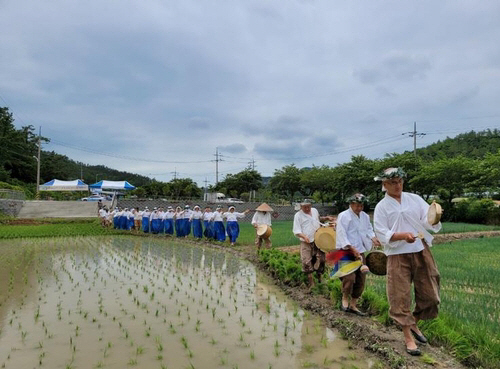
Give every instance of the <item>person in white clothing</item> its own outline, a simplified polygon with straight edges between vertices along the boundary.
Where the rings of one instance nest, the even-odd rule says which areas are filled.
[[[239,212],[236,212],[234,206],[230,206],[228,209],[228,212],[224,213],[223,216],[227,220],[226,227],[229,240],[231,246],[235,246],[234,245],[239,234],[239,229],[238,218],[243,218],[250,210],[246,209],[243,213]]]
[[[210,240],[214,238],[214,224],[212,220],[213,216],[212,208],[208,206],[204,209],[203,215],[204,231],[203,233],[205,237]]]
[[[200,208],[197,204],[193,209],[190,219],[191,225],[192,223],[193,235],[194,237],[200,239],[203,237],[203,233],[202,222],[203,214],[200,209]]]
[[[440,276],[430,249],[433,237],[427,230],[439,231],[442,223],[429,224],[427,216],[429,204],[416,194],[403,192],[405,173],[401,168],[388,168],[374,179],[382,181],[383,188],[386,192],[385,196],[376,206],[374,214],[374,226],[376,235],[382,244],[387,255],[387,293],[390,307],[389,312],[390,317],[402,327],[407,352],[411,355],[417,356],[421,354],[414,339],[421,343],[426,343],[427,339],[418,328],[418,321],[437,317],[440,300]],[[414,287],[415,305],[412,313],[412,282]]]
[[[335,220],[332,216],[320,217],[319,213],[315,207],[314,209],[309,201],[305,201],[300,204],[300,210],[294,215],[293,230],[294,235],[300,239],[300,253],[302,265],[302,271],[307,275],[309,290],[310,292],[315,283],[312,273],[315,272],[319,282],[321,282],[321,277],[324,271],[325,265],[325,253],[318,248],[314,242],[314,238],[315,232],[321,227],[321,221],[327,220],[331,221]]]
[[[106,206],[102,206],[98,211],[99,216],[101,223],[102,228],[107,226],[107,216],[108,214]]]
[[[214,238],[215,240],[220,242],[224,242],[226,237],[225,233],[225,229],[223,221],[223,210],[221,206],[217,206],[216,210],[213,214],[211,221],[213,221],[214,227]]]
[[[375,236],[369,216],[362,210],[366,202],[366,198],[363,194],[357,193],[348,198],[349,208],[338,215],[336,227],[336,248],[347,251],[353,254],[355,258],[360,259],[365,263],[364,253],[371,250],[373,245],[380,246],[380,243]],[[346,312],[351,312],[361,316],[367,315],[357,308],[357,301],[364,290],[367,268],[365,265],[356,271],[341,278],[342,284],[342,300],[341,309]]]
[[[252,218],[251,224],[255,229],[256,233],[255,244],[257,246],[257,250],[260,250],[263,242],[265,246],[268,250],[272,246],[271,237],[265,238],[260,237],[257,233],[257,229],[259,225],[266,225],[271,228],[272,223],[271,218],[271,214],[273,210],[268,204],[263,203],[257,207],[255,212]]]

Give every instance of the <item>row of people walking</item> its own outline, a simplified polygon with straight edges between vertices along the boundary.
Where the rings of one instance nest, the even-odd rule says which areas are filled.
[[[147,207],[143,210],[139,210],[139,208],[123,209],[116,208],[109,213],[105,207],[99,210],[99,215],[103,226],[109,226],[112,224],[115,229],[143,231],[145,233],[175,235],[178,237],[187,237],[192,233],[195,238],[201,238],[204,236],[209,239],[213,239],[222,242],[226,241],[226,233],[232,246],[234,244],[239,235],[239,228],[238,219],[243,218],[250,210],[246,210],[243,212],[236,212],[234,206],[230,206],[225,212],[222,206],[218,206],[214,212],[211,207],[206,207],[202,213],[200,206],[195,206],[192,210],[189,205],[185,205],[184,210],[179,206],[174,210],[173,206],[168,206],[164,212],[164,209],[155,207],[151,210]],[[226,225],[223,224],[226,219]]]

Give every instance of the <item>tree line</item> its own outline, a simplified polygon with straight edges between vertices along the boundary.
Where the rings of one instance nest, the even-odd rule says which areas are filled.
[[[500,131],[495,129],[478,132],[473,131],[440,141],[417,150],[417,157],[413,152],[389,153],[382,158],[370,159],[362,155],[351,156],[351,161],[333,166],[325,165],[300,168],[293,164],[276,169],[270,178],[263,178],[259,172],[249,167],[239,173],[226,175],[217,185],[202,189],[191,178],[177,178],[165,183],[132,173],[122,172],[103,166],[89,166],[53,152],[42,151],[41,170],[43,182],[56,178],[64,180],[79,178],[82,170],[88,183],[98,179],[121,180],[125,179],[139,187],[130,194],[143,198],[167,198],[172,199],[201,198],[204,191],[223,192],[226,196],[241,198],[246,201],[255,194],[255,200],[286,204],[308,198],[320,203],[337,206],[340,210],[346,207],[346,199],[356,191],[367,195],[372,205],[376,204],[383,195],[380,184],[372,179],[385,168],[397,166],[404,168],[408,175],[404,190],[417,193],[427,199],[438,198],[446,210],[453,209],[453,200],[461,197],[498,199],[500,190]],[[36,177],[36,160],[38,137],[32,125],[16,129],[12,115],[7,108],[0,108],[0,182],[23,187],[29,194],[34,192]],[[48,142],[49,138],[41,137],[42,142]]]

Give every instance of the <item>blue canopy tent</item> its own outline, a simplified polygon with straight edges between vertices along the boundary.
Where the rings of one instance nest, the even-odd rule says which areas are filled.
[[[114,181],[102,180],[98,182],[89,186],[90,190],[112,190],[116,191],[121,190],[131,190],[135,189],[135,186],[131,185],[129,182],[125,181]]]
[[[39,191],[87,191],[89,186],[81,180],[66,181],[54,179],[44,184],[39,186]]]

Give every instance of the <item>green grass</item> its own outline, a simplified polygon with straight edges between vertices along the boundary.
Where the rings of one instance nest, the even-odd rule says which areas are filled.
[[[293,221],[274,221],[272,225],[272,234],[271,238],[273,246],[277,247],[295,245],[299,245],[299,241],[297,237],[294,236],[292,230],[293,225]],[[237,241],[238,244],[253,244],[255,239],[255,230],[250,223],[240,223],[240,235]]]
[[[39,237],[61,237],[74,236],[94,236],[103,235],[122,234],[126,233],[110,229],[106,229],[101,227],[97,219],[85,219],[81,220],[69,219],[44,219],[41,224],[23,225],[0,225],[0,239],[24,238]]]
[[[476,224],[460,223],[442,222],[442,228],[439,234],[454,233],[472,232],[479,231],[487,231],[500,230],[500,226],[490,225]]]

